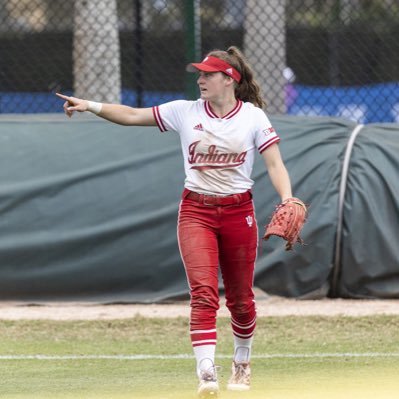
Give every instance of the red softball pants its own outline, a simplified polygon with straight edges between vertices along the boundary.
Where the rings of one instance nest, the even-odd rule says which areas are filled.
[[[219,265],[225,291],[226,305],[231,314],[231,321],[234,334],[245,339],[251,337],[255,328],[256,314],[253,287],[254,271],[258,241],[258,233],[252,197],[249,191],[243,195],[235,195],[235,200],[233,204],[221,205],[208,200],[212,197],[202,196],[194,200],[189,198],[191,192],[185,188],[180,206],[178,220],[178,242],[188,281],[190,291],[191,303],[190,331],[193,346],[212,344],[216,344],[216,317],[219,306],[218,275]]]

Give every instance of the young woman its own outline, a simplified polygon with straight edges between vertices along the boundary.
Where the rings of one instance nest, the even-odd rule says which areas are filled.
[[[263,156],[271,182],[282,201],[292,196],[289,176],[281,158],[278,146],[279,138],[262,109],[264,103],[250,67],[241,52],[234,46],[224,51],[216,50],[209,53],[202,62],[190,64],[186,70],[199,72],[198,83],[201,98],[196,101],[177,100],[150,108],[139,109],[117,104],[103,104],[58,94],[65,102],[64,111],[69,117],[75,112],[89,111],[112,122],[124,125],[145,126],[158,126],[161,132],[172,130],[179,133],[182,147],[186,177],[178,217],[178,243],[189,285],[191,301],[190,334],[195,357],[199,381],[198,394],[202,397],[212,397],[218,394],[219,388],[214,362],[217,338],[216,317],[219,306],[218,283],[218,268],[220,267],[225,291],[226,305],[231,314],[231,324],[234,342],[232,374],[227,387],[231,390],[248,390],[250,386],[250,365],[251,349],[256,323],[256,313],[253,289],[254,267],[257,253],[258,233],[251,191],[253,181],[250,177],[256,151]]]

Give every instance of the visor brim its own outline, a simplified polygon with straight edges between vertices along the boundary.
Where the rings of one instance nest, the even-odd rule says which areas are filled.
[[[218,72],[221,70],[218,68],[214,67],[201,63],[191,63],[186,66],[186,71],[189,72],[196,72],[200,71],[209,72]]]

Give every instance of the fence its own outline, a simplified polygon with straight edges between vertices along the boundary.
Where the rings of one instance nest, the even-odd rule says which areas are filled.
[[[195,77],[185,73],[185,66],[189,61],[198,60],[209,50],[234,44],[240,47],[252,63],[268,104],[269,114],[324,115],[343,116],[358,122],[399,122],[399,3],[395,0],[198,0],[78,0],[66,2],[59,0],[0,0],[0,113],[27,113],[60,112],[62,108],[52,92],[60,91],[100,101],[119,102],[134,106],[148,106],[178,98],[196,98]]]

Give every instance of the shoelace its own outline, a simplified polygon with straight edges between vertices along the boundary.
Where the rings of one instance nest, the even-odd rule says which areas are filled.
[[[247,367],[243,364],[236,364],[236,376],[241,379],[242,378],[247,378],[248,374],[247,373]]]
[[[217,373],[221,370],[221,366],[212,365],[209,369],[201,371],[201,379],[205,381],[217,381]]]

